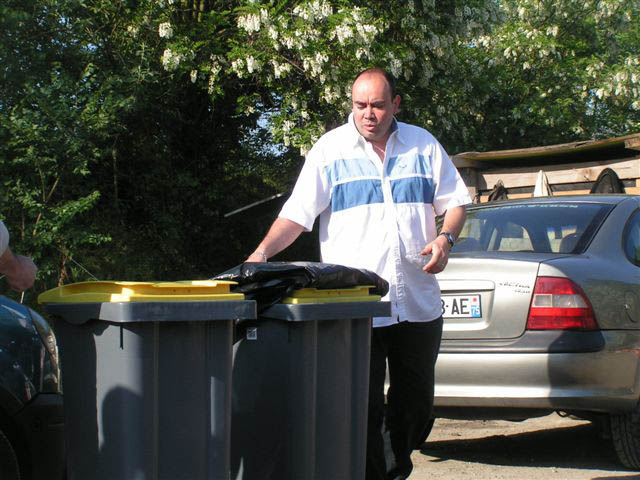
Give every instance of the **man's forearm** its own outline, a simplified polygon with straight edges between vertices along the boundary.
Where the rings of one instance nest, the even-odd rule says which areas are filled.
[[[459,206],[447,210],[444,217],[442,226],[441,231],[449,232],[457,239],[464,225],[466,217],[466,211],[465,206]]]
[[[428,273],[437,274],[444,270],[448,262],[449,252],[451,248],[445,236],[439,235],[423,249],[422,254],[432,254],[432,258],[428,262],[422,269]],[[464,225],[466,214],[465,206],[459,206],[447,210],[444,217],[440,232],[447,232],[451,234],[457,239]]]
[[[297,223],[287,219],[278,217],[273,223],[264,239],[260,243],[254,252],[248,257],[247,261],[254,262],[263,262],[272,257],[286,248],[293,243],[304,230],[303,226]]]

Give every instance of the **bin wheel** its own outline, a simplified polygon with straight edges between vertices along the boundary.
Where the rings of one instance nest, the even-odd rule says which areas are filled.
[[[0,478],[3,480],[19,480],[21,479],[19,463],[16,453],[11,443],[5,434],[0,429]]]

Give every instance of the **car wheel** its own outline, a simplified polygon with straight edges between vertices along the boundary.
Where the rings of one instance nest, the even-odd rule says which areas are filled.
[[[637,406],[632,412],[621,414],[612,414],[610,417],[611,435],[617,455],[622,464],[629,468],[640,469],[640,411]]]
[[[15,451],[11,443],[4,433],[0,429],[0,479],[5,480],[21,480],[20,471],[18,459]]]

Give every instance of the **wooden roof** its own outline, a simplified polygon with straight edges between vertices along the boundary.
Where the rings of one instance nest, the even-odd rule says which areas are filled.
[[[568,163],[575,161],[584,161],[591,158],[597,157],[601,159],[608,158],[625,158],[638,155],[640,150],[640,132],[620,137],[597,140],[589,140],[570,143],[519,149],[503,150],[483,152],[464,152],[452,156],[453,163],[459,168],[474,168],[525,165],[527,160],[534,160],[538,163],[555,163],[559,162]]]

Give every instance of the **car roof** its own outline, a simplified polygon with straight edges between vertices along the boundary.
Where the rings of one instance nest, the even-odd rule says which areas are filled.
[[[610,204],[618,204],[630,199],[640,200],[640,195],[624,194],[582,194],[580,195],[570,195],[539,197],[532,197],[485,202],[478,204],[469,205],[468,208],[480,208],[496,206],[527,204],[554,203],[576,202]]]

